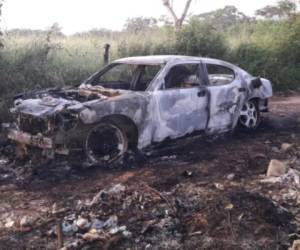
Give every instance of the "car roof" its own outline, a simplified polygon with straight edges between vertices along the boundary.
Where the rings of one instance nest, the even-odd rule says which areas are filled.
[[[118,59],[113,62],[114,63],[134,64],[151,65],[165,64],[169,62],[175,61],[196,60],[202,60],[202,62],[207,63],[217,63],[221,64],[225,66],[237,67],[237,66],[225,61],[217,59],[212,58],[200,57],[189,56],[177,55],[152,55],[148,56],[141,56],[122,58]]]
[[[167,63],[171,61],[178,60],[200,60],[200,57],[185,56],[177,55],[152,55],[150,56],[142,56],[132,57],[122,58],[114,61],[114,63],[118,63],[135,64],[145,64],[154,65]]]

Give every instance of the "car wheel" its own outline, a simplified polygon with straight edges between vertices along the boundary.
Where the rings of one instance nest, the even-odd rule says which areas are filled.
[[[87,137],[86,144],[86,153],[88,160],[91,165],[104,165],[109,167],[109,165],[117,163],[121,160],[124,154],[128,148],[128,141],[125,131],[117,125],[110,122],[103,122],[94,127],[89,133]]]
[[[248,130],[252,130],[256,129],[259,125],[261,121],[261,118],[259,109],[257,103],[253,100],[249,100],[251,101],[247,101],[243,106],[240,112],[240,115],[239,122],[242,127],[248,129]]]

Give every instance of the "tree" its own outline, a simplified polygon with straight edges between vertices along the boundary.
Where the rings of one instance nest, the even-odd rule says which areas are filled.
[[[260,16],[267,19],[277,19],[288,18],[290,17],[296,12],[297,6],[295,2],[291,0],[281,0],[275,6],[271,5],[268,5],[261,9],[258,9],[255,13],[256,16]]]
[[[127,19],[125,24],[124,27],[126,31],[136,34],[147,30],[156,26],[157,22],[158,21],[154,18],[147,18],[141,17],[137,17],[135,18],[131,18]]]
[[[182,14],[180,18],[179,19],[175,12],[171,4],[170,5],[170,0],[162,0],[163,4],[167,9],[172,17],[174,21],[175,27],[178,30],[182,28],[183,23],[185,20],[189,9],[191,4],[192,0],[187,0]]]
[[[194,16],[194,18],[198,18],[202,21],[206,22],[213,26],[216,29],[220,31],[239,23],[241,23],[248,22],[252,20],[251,17],[248,16],[241,12],[234,6],[225,6],[224,8],[218,9],[214,11],[203,13],[197,16]]]

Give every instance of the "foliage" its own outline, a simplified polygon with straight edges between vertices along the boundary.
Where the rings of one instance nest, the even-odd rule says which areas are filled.
[[[225,6],[224,8],[218,9],[214,11],[203,13],[195,17],[195,18],[199,18],[199,19],[208,23],[213,26],[213,27],[219,31],[221,31],[228,28],[233,26],[234,25],[242,23],[251,21],[253,19],[252,18],[239,11],[235,6]]]
[[[263,8],[256,11],[256,16],[260,16],[265,18],[268,19],[285,18],[289,17],[294,13],[295,13],[297,7],[295,2],[291,0],[282,0],[278,2],[277,5],[270,5],[266,6]]]
[[[179,54],[194,55],[210,57],[223,57],[226,50],[226,46],[223,38],[210,24],[199,21],[200,20],[193,19],[190,23],[182,28],[182,30],[178,31],[176,38],[175,49]]]
[[[156,27],[157,21],[155,18],[150,18],[139,17],[135,18],[131,18],[127,19],[125,25],[124,24],[125,31],[129,32],[130,33],[136,34],[138,33],[147,31],[149,29]]]

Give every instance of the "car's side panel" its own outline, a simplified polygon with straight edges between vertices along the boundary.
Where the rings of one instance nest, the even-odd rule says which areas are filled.
[[[225,132],[233,129],[237,124],[242,106],[247,99],[248,94],[246,82],[242,79],[239,71],[232,67],[228,64],[224,64],[217,61],[212,64],[223,66],[230,69],[234,72],[235,76],[234,80],[228,84],[217,86],[207,86],[210,98],[209,109],[209,120],[207,128],[207,133]]]
[[[153,93],[153,99],[156,112],[152,114],[155,122],[155,128],[153,136],[153,141],[159,142],[168,137],[175,138],[191,133],[198,130],[204,130],[206,126],[208,117],[207,114],[207,107],[208,99],[207,95],[200,97],[197,95],[199,91],[198,86],[193,88],[183,89],[177,89],[159,90]]]

